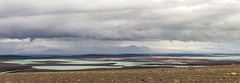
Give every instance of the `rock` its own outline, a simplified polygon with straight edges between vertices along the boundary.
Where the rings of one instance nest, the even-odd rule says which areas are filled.
[[[237,75],[237,73],[232,72],[231,75]]]
[[[225,73],[225,75],[237,75],[237,73],[233,72],[229,73]]]

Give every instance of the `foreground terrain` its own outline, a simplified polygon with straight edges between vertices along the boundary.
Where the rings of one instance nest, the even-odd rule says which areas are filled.
[[[158,82],[165,83],[169,82],[176,83],[190,83],[194,82],[209,83],[217,83],[215,82],[224,83],[236,83],[240,82],[240,65],[226,65],[224,66],[214,66],[206,67],[184,68],[168,68],[138,69],[134,69],[112,70],[90,71],[80,71],[58,72],[36,72],[16,73],[12,73],[0,74],[0,82],[3,83],[160,83]]]

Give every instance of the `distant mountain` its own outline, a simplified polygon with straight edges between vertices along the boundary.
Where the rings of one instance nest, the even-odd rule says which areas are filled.
[[[145,46],[141,46],[131,45],[130,46],[122,47],[96,47],[83,49],[79,49],[79,53],[82,54],[135,54],[150,53],[154,53],[154,51],[150,48]]]
[[[40,54],[65,54],[64,51],[63,51],[59,49],[54,49],[50,48],[45,50]]]
[[[132,46],[128,46],[119,48],[118,52],[121,53],[153,53],[154,51],[153,52],[151,48],[150,50],[150,48],[145,46],[141,46],[131,45]]]

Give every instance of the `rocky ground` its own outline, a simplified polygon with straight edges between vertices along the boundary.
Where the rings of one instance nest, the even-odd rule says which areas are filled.
[[[0,82],[3,83],[236,83],[240,82],[240,65],[227,65],[223,66],[213,66],[207,67],[185,68],[166,68],[144,69],[134,69],[112,70],[90,71],[79,71],[59,72],[36,72],[16,73],[12,73],[0,74]]]

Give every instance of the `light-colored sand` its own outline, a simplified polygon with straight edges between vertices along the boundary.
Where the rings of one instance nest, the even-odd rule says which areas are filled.
[[[0,74],[0,79],[1,83],[236,83],[234,82],[239,83],[240,81],[240,65],[229,65],[225,66],[214,66],[210,67],[188,68],[168,68],[146,69],[139,69],[117,70],[113,70],[91,71],[86,71],[66,72],[45,72],[23,73],[16,73],[4,74]]]

